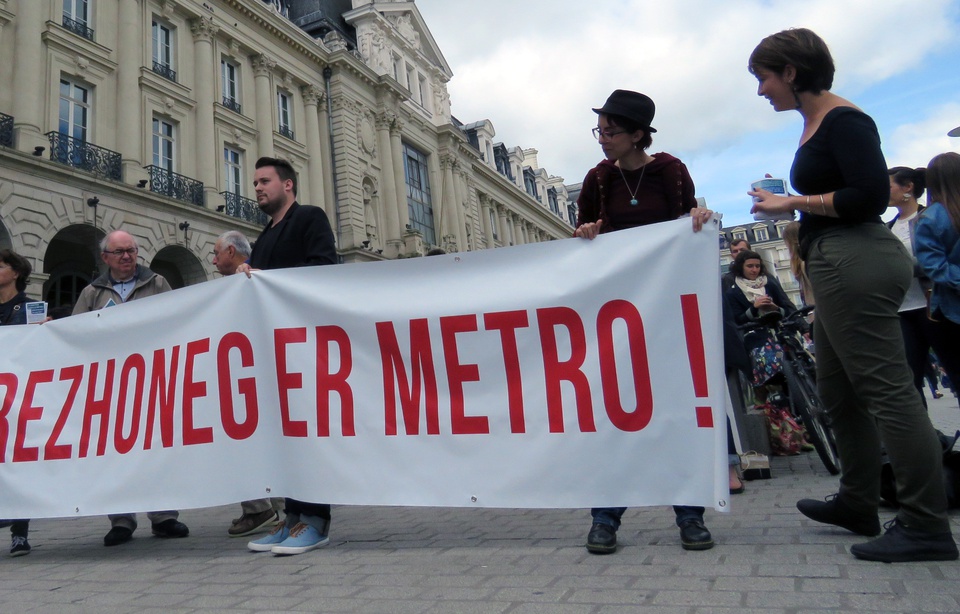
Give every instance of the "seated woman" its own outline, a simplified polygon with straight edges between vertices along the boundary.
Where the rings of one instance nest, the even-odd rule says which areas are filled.
[[[734,319],[738,325],[762,321],[762,318],[777,314],[782,317],[796,309],[775,279],[767,277],[765,267],[759,253],[748,250],[739,254],[729,269],[734,276],[734,282],[724,289],[734,313]],[[765,401],[766,396],[760,388],[781,371],[782,350],[770,333],[763,329],[747,331],[744,337],[744,344],[753,362],[753,386],[762,397],[758,400]]]

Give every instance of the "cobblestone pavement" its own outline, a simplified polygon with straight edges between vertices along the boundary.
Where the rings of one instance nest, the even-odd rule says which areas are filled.
[[[181,518],[192,530],[187,539],[163,540],[151,537],[143,523],[131,543],[108,549],[101,544],[109,524],[104,517],[34,521],[31,525],[32,554],[15,559],[0,556],[0,612],[112,613],[181,612],[588,613],[642,611],[646,613],[798,613],[832,611],[877,612],[960,612],[960,563],[881,564],[858,561],[849,554],[849,547],[864,538],[807,521],[794,509],[797,498],[825,496],[836,491],[836,478],[826,473],[815,454],[772,458],[774,479],[747,483],[746,493],[733,498],[732,514],[706,513],[717,547],[705,552],[682,551],[670,508],[631,509],[618,535],[622,547],[615,555],[590,556],[583,546],[590,522],[587,510],[472,510],[431,508],[335,507],[330,547],[290,558],[252,553],[245,548],[246,538],[230,539],[225,532],[240,506],[183,511]],[[960,410],[954,397],[930,402],[935,425],[948,433],[960,428]],[[960,512],[952,513],[954,534],[960,536]],[[891,510],[882,510],[881,521],[893,517]]]

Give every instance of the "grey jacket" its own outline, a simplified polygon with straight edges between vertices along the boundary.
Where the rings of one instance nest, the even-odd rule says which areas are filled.
[[[108,274],[103,274],[83,289],[72,311],[73,315],[101,309],[112,299],[116,305],[124,302],[121,297],[113,288]],[[137,281],[126,302],[159,294],[173,289],[164,278],[145,267],[137,265]]]

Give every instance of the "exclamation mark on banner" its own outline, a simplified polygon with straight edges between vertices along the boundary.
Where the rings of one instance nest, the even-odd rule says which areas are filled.
[[[698,300],[696,294],[689,294],[680,296],[688,357],[695,395],[698,399],[708,397],[708,388],[705,355]],[[697,425],[701,428],[714,428],[712,409],[707,406],[696,406]]]

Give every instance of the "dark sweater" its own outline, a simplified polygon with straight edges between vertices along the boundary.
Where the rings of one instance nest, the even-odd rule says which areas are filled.
[[[605,160],[589,171],[584,179],[578,202],[578,225],[604,219],[601,233],[677,219],[697,206],[694,184],[684,164],[672,155],[660,152],[654,155],[652,160],[636,171],[623,171],[623,177],[614,162]],[[632,207],[630,190],[635,190],[638,205]]]
[[[868,115],[851,107],[838,107],[829,111],[812,137],[797,150],[791,173],[791,183],[800,194],[819,195],[834,192],[833,202],[838,218],[801,213],[799,231],[801,250],[804,256],[811,241],[825,231],[834,227],[866,223],[882,223],[880,216],[887,208],[889,199],[889,179],[876,125]]]

